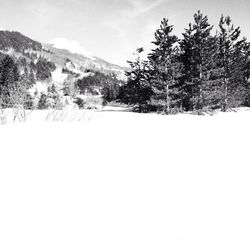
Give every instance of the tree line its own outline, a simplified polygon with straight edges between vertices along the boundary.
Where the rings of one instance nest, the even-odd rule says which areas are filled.
[[[209,23],[208,17],[199,11],[193,15],[194,19],[184,31],[182,39],[178,38],[173,32],[173,27],[165,17],[161,22],[160,28],[155,31],[154,49],[147,55],[147,59],[143,60],[141,56],[144,48],[137,48],[137,58],[133,61],[127,61],[132,69],[126,73],[128,78],[127,83],[120,90],[120,94],[119,98],[123,102],[134,106],[135,110],[142,112],[147,112],[154,111],[168,114],[186,111],[202,111],[218,109],[225,111],[231,108],[250,105],[250,44],[245,37],[241,38],[241,32],[240,27],[235,27],[232,22],[229,16],[221,16],[218,27],[214,33],[214,27]]]
[[[87,76],[77,80],[75,86],[79,91],[80,94],[84,94],[86,90],[90,93],[94,93],[96,88],[99,88],[102,95],[105,101],[109,102],[113,101],[117,99],[120,93],[120,86],[124,85],[124,81],[117,79],[117,77],[114,73],[110,74],[105,74],[101,72],[90,70],[87,71],[91,74]]]

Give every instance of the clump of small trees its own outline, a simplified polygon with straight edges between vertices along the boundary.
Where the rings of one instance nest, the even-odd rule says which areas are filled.
[[[181,40],[173,34],[173,26],[169,24],[169,20],[164,18],[161,22],[160,27],[155,33],[154,49],[148,55],[146,60],[141,59],[142,48],[137,49],[137,57],[135,61],[128,61],[131,67],[131,71],[127,72],[128,79],[127,84],[123,86],[120,92],[120,99],[124,102],[132,105],[140,112],[156,111],[168,114],[184,111],[196,111],[211,110],[219,108],[224,111],[234,107],[245,106],[250,106],[250,44],[246,38],[241,38],[241,33],[240,28],[233,25],[230,16],[221,16],[217,30],[213,33],[214,27],[209,24],[207,15],[206,17],[199,10],[194,16],[194,20],[185,30]]]
[[[90,75],[77,80],[75,86],[78,90],[79,90],[80,94],[85,94],[86,92],[94,94],[97,90],[103,97],[107,102],[113,101],[117,99],[119,95],[120,88],[124,83],[123,81],[119,80],[115,74],[111,74],[107,75],[103,73],[95,71],[91,72],[90,71]]]
[[[52,86],[48,86],[47,91],[47,93],[42,92],[40,95],[39,100],[37,104],[37,108],[40,109],[61,109],[63,106],[59,92],[54,84],[50,85]]]
[[[31,98],[28,92],[28,88],[30,87],[30,81],[26,78],[25,74],[21,75],[19,73],[17,65],[14,61],[10,56],[6,56],[1,60],[0,67],[0,109],[12,108],[14,115],[14,121],[17,117],[20,120],[25,120],[26,115],[25,113],[25,109],[30,109],[32,105]]]

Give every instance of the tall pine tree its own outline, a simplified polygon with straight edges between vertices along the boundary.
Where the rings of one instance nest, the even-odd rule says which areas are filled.
[[[221,73],[221,84],[223,92],[222,103],[222,110],[226,111],[229,107],[241,105],[240,104],[239,98],[243,98],[244,88],[242,84],[244,80],[243,66],[242,63],[244,59],[243,52],[244,47],[246,43],[246,39],[240,39],[240,27],[235,28],[229,16],[224,17],[223,14],[220,19],[219,26],[218,43],[217,62],[217,66]]]
[[[185,32],[183,35],[183,39],[180,44],[182,52],[182,62],[184,66],[184,72],[185,76],[183,80],[183,87],[186,94],[184,100],[184,104],[187,110],[202,109],[204,105],[205,93],[206,85],[209,84],[209,72],[212,66],[213,57],[214,49],[213,50],[214,39],[210,34],[213,27],[208,22],[208,18],[199,11],[194,15],[194,24],[189,24],[189,28],[185,30]]]
[[[173,26],[168,24],[168,19],[164,19],[161,21],[160,28],[156,30],[155,35],[155,41],[151,42],[157,47],[149,54],[149,58],[151,74],[150,82],[154,92],[154,94],[151,99],[152,106],[156,107],[156,111],[162,111],[165,113],[169,114],[173,108],[177,106],[177,86],[180,67],[180,64],[177,59],[178,51],[177,43],[178,41],[178,37],[172,34]]]

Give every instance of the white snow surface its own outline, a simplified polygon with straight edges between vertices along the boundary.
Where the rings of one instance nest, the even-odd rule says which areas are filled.
[[[88,57],[92,58],[91,54],[80,45],[79,42],[71,40],[61,37],[53,39],[49,43],[54,47],[60,49],[65,49],[71,52],[71,53],[75,53]]]
[[[48,86],[47,84],[43,82],[38,81],[32,86],[33,87],[29,89],[29,94],[30,92],[31,96],[34,96],[36,91],[39,94],[43,93],[47,94]]]
[[[7,250],[83,250],[167,250],[193,250],[250,249],[250,165],[249,161],[250,121],[250,109],[242,109],[237,112],[221,113],[214,116],[197,116],[185,114],[170,116],[151,114],[139,114],[107,108],[102,112],[95,112],[90,121],[76,122],[19,123],[0,126],[0,249]]]
[[[58,85],[64,84],[62,83],[66,80],[68,75],[64,73],[62,73],[62,68],[58,67],[58,68],[50,74],[52,74],[52,79],[53,83],[55,83],[56,85],[60,84]]]

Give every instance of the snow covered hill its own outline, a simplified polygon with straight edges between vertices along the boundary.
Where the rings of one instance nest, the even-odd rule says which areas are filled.
[[[87,51],[76,41],[71,41],[65,38],[56,38],[49,42],[49,44],[50,44],[55,48],[61,49],[65,49],[71,52],[72,53],[74,53],[82,55],[86,57],[91,57],[91,54]]]
[[[227,113],[220,113],[214,116],[197,116],[187,115],[164,116],[152,114],[140,114],[107,109],[101,112],[95,112],[89,121],[66,123],[23,123],[12,125],[0,126],[0,202],[0,249],[10,250],[45,250],[97,249],[122,250],[155,249],[159,250],[206,249],[220,250],[225,249],[235,249],[248,250],[250,246],[249,238],[250,232],[250,189],[249,148],[250,134],[249,130],[250,116],[250,109]]]
[[[126,80],[125,71],[129,70],[128,68],[113,64],[106,61],[98,57],[92,56],[88,52],[84,51],[78,43],[66,40],[67,39],[58,39],[60,40],[51,41],[51,44],[43,44],[43,51],[42,55],[55,63],[57,66],[62,68],[65,67],[68,62],[71,62],[71,64],[74,68],[82,73],[87,69],[98,71],[107,74],[115,73],[120,80]]]
[[[0,31],[0,59],[8,55],[12,57],[18,65],[19,71],[23,73],[25,69],[29,71],[33,70],[35,74],[37,69],[36,65],[39,58],[43,60],[47,59],[55,65],[57,70],[64,68],[68,69],[69,61],[74,68],[73,72],[81,75],[85,73],[86,70],[92,70],[104,73],[105,74],[116,74],[120,80],[126,80],[125,73],[128,69],[128,68],[110,63],[98,57],[92,55],[87,51],[83,49],[77,41],[71,41],[64,38],[58,38],[53,40],[47,44],[43,44],[28,37],[18,32],[10,31]]]

